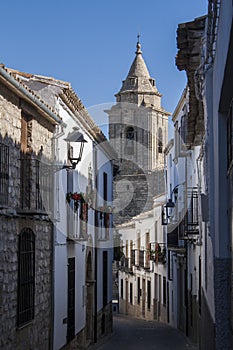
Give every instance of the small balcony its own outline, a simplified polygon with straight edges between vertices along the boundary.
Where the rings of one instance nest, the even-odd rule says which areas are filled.
[[[67,222],[68,226],[67,229],[68,235],[67,233],[68,239],[75,240],[86,241],[88,237],[88,204],[81,197],[81,200],[75,203],[71,201],[72,202],[67,202]]]
[[[132,265],[130,261],[130,258],[126,257],[123,257],[121,260],[121,270],[127,273],[131,273],[132,274],[133,272]]]
[[[166,247],[165,243],[151,243],[150,248],[148,251],[150,255],[150,260],[154,261],[156,263],[160,263],[165,264],[166,262]]]

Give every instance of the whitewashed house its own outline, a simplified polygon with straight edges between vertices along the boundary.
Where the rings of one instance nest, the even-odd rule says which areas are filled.
[[[189,91],[188,86],[184,91],[178,104],[173,114],[172,120],[174,124],[174,138],[170,140],[165,150],[165,154],[167,167],[167,202],[164,208],[164,224],[167,229],[167,242],[168,254],[167,259],[168,297],[169,303],[168,318],[168,322],[180,329],[190,336],[192,340],[197,341],[198,333],[199,312],[201,306],[200,287],[201,283],[202,233],[202,229],[200,221],[201,209],[200,205],[201,201],[201,194],[203,191],[203,174],[200,167],[202,159],[202,147],[198,145],[187,146],[187,140],[188,136],[187,119],[189,115]]]
[[[217,1],[209,1],[208,22],[206,33],[205,48],[202,65],[197,73],[200,81],[198,93],[205,106],[205,119],[206,135],[205,146],[206,172],[205,176],[206,190],[207,225],[206,234],[206,251],[210,252],[204,260],[205,276],[203,287],[203,301],[202,346],[211,346],[217,349],[232,349],[233,345],[232,329],[233,325],[233,290],[232,286],[233,266],[233,254],[232,250],[233,244],[233,165],[233,127],[232,100],[233,96],[232,81],[233,36],[232,29],[233,9],[232,2],[223,0]],[[209,327],[213,336],[213,343],[205,342],[203,335]]]
[[[148,320],[157,320],[165,323],[167,319],[167,313],[166,308],[167,304],[166,281],[166,239],[162,224],[161,209],[165,201],[165,195],[154,198],[153,210],[142,213],[135,217],[129,222],[118,226],[117,229],[121,240],[122,250],[121,267],[119,271],[119,312],[133,316],[144,318]]]
[[[54,227],[53,242],[53,336],[53,349],[85,348],[112,330],[111,282],[112,240],[112,161],[113,154],[105,137],[101,131],[96,125],[69,83],[46,77],[31,75],[23,75],[17,74],[31,90],[36,90],[38,95],[57,111],[63,122],[63,126],[57,128],[53,136],[53,163],[49,163],[54,180],[52,189],[54,206],[49,215]],[[46,206],[47,198],[43,198]]]
[[[184,330],[189,337],[198,344],[200,349],[232,349],[232,325],[233,321],[232,302],[232,156],[232,59],[233,49],[232,24],[233,12],[232,3],[228,1],[221,1],[209,0],[208,15],[179,25],[177,42],[179,51],[176,60],[178,68],[186,71],[188,80],[188,90],[183,95],[173,116],[174,126],[174,146],[168,145],[166,152],[168,169],[170,163],[173,170],[169,170],[168,183],[172,184],[173,199],[168,197],[175,205],[173,209],[171,205],[169,211],[173,210],[173,216],[168,219],[168,237],[173,233],[173,241],[169,249],[169,257],[172,274],[169,282],[170,288],[170,297],[174,296],[173,308],[170,309],[170,322]],[[180,213],[180,197],[182,190],[181,182],[173,177],[174,169],[182,168],[183,156],[186,161],[191,160],[193,165],[185,168],[185,189],[187,208],[184,223],[176,214]],[[181,152],[176,160],[177,131],[184,141],[187,152]],[[188,197],[187,186],[197,186],[197,195],[193,190],[191,201],[187,201]],[[197,206],[196,214],[191,217],[188,203],[192,204],[192,210]],[[184,237],[184,253],[181,254],[180,239]],[[192,219],[192,228],[196,222],[195,228],[190,233],[189,226],[190,217]],[[182,120],[183,109],[187,111],[186,117],[183,125]],[[179,224],[174,224],[177,217]]]

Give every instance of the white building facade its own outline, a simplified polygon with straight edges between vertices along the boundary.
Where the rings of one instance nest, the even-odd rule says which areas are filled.
[[[183,93],[172,118],[174,125],[174,138],[170,140],[165,150],[165,154],[167,167],[167,203],[164,208],[164,224],[167,230],[167,245],[168,253],[167,260],[168,298],[169,302],[168,319],[169,323],[185,332],[195,342],[197,342],[199,329],[199,322],[201,310],[201,293],[202,275],[203,241],[202,239],[203,231],[201,200],[204,190],[204,181],[202,165],[203,158],[202,147],[198,145],[187,148],[186,139],[187,135],[187,120],[189,113],[189,90],[187,86]]]
[[[170,298],[174,297],[174,307],[170,311],[170,322],[181,329],[198,344],[200,349],[232,349],[232,210],[232,82],[230,78],[232,69],[232,17],[233,11],[231,2],[209,0],[208,16],[195,19],[194,21],[180,24],[177,33],[179,50],[176,61],[179,70],[186,70],[188,80],[187,87],[173,115],[174,129],[174,141],[169,144],[166,149],[168,173],[168,185],[172,184],[169,198],[174,203],[175,207],[169,206],[168,214],[173,211],[173,215],[167,218],[169,265],[173,273],[168,275],[170,290]],[[192,211],[186,203],[184,221],[179,216],[182,205],[182,186],[183,180],[185,188],[185,202],[192,204]],[[176,158],[178,146],[183,142],[185,147]],[[193,190],[191,202],[188,198],[188,189],[191,184]],[[193,229],[191,233],[188,227],[191,217]],[[174,175],[180,167],[178,180]],[[183,140],[177,143],[177,136]],[[184,164],[191,161],[188,167]],[[190,214],[196,207],[195,213]],[[196,186],[197,193],[193,192]]]
[[[30,89],[35,90],[40,97],[57,112],[63,122],[62,126],[57,126],[52,139],[53,162],[49,162],[50,170],[50,175],[53,179],[53,186],[49,189],[52,195],[53,209],[49,205],[47,196],[42,199],[53,224],[53,256],[52,303],[53,307],[52,322],[53,335],[51,341],[53,349],[85,348],[106,334],[112,331],[112,308],[111,304],[112,296],[111,271],[112,253],[112,161],[113,154],[104,135],[94,122],[69,83],[46,77],[31,75],[23,76],[19,73],[15,73]],[[47,163],[47,159],[42,157],[42,162]]]
[[[166,267],[166,241],[165,233],[161,224],[162,219],[161,214],[161,209],[165,200],[165,196],[154,197],[154,204],[152,210],[141,214],[135,217],[129,222],[118,226],[118,232],[120,236],[123,254],[120,262],[119,279],[119,312],[133,316],[150,320],[154,320],[166,322],[167,318]]]

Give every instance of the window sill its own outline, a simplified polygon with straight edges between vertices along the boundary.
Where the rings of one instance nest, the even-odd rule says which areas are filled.
[[[7,205],[5,204],[1,204],[0,202],[0,210],[4,209],[8,209],[11,208]]]
[[[34,209],[30,209],[24,208],[26,209],[17,209],[17,213],[21,215],[36,215],[47,216],[51,214],[45,211]]]
[[[33,324],[34,319],[31,320],[26,323],[22,325],[17,326],[16,329],[18,331],[20,331],[29,326]]]
[[[67,239],[67,241],[80,241],[84,242],[88,240],[88,238],[84,237],[85,238],[81,237],[74,237],[68,236]]]

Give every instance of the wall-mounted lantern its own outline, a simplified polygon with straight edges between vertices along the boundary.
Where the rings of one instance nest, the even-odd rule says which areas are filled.
[[[177,185],[173,188],[173,189],[171,193],[170,197],[167,202],[164,206],[162,210],[162,225],[166,225],[168,224],[168,220],[170,221],[174,216],[175,212],[175,208],[176,196],[174,202],[172,199],[174,193],[177,197],[178,189],[178,187],[182,185],[184,185],[184,183],[182,183]]]
[[[68,159],[71,164],[72,165],[65,165],[64,164],[63,169],[70,169],[74,170],[79,162],[81,161],[83,152],[84,144],[84,143],[88,143],[87,142],[84,138],[83,134],[80,131],[79,132],[77,127],[74,127],[72,132],[68,133],[68,134],[66,139],[63,139],[67,142],[68,146]],[[79,152],[78,156],[74,156],[73,151],[72,143],[80,143]]]
[[[171,198],[169,199],[168,200],[168,201],[165,206],[166,210],[166,214],[167,218],[171,218],[174,217],[174,212],[175,204],[172,200]]]

